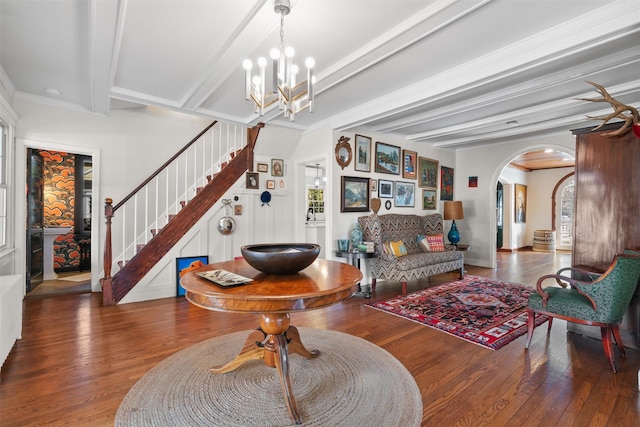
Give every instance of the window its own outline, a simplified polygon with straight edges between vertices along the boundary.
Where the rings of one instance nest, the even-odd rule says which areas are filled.
[[[7,181],[6,172],[7,168],[6,161],[7,146],[8,142],[7,127],[0,121],[1,142],[0,153],[0,247],[6,247],[7,215]]]
[[[307,193],[307,207],[314,210],[312,211],[317,214],[320,213],[324,213],[324,202],[323,189],[312,188],[308,188]]]

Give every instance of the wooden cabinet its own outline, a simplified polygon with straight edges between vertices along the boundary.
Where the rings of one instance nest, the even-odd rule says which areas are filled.
[[[572,264],[602,271],[608,266],[616,253],[620,253],[626,248],[640,248],[640,164],[640,139],[631,132],[622,137],[616,138],[602,136],[602,133],[619,128],[621,123],[606,126],[594,132],[592,128],[574,130],[576,141],[574,235]],[[639,287],[620,327],[624,345],[631,348],[640,349],[640,287]],[[570,330],[600,338],[599,328],[586,327],[570,324]]]

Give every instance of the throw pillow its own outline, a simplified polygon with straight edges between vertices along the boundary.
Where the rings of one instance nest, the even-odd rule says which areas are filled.
[[[416,239],[422,252],[430,252],[431,250],[428,241],[424,235],[418,235]]]
[[[443,238],[443,234],[437,234],[439,235],[430,236],[426,236],[431,251],[445,251],[444,241]]]
[[[390,242],[390,248],[392,253],[397,257],[399,257],[404,256],[408,254],[407,250],[403,242],[401,241]]]

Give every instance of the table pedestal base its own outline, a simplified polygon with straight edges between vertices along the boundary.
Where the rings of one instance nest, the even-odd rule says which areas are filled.
[[[277,368],[288,411],[293,421],[297,424],[302,424],[302,419],[294,398],[289,375],[289,355],[297,353],[306,358],[313,358],[321,354],[319,350],[308,351],[303,345],[297,328],[290,324],[290,317],[288,313],[261,314],[260,327],[250,334],[238,356],[224,365],[210,370],[214,373],[225,373],[233,371],[249,360],[262,359],[268,366]]]

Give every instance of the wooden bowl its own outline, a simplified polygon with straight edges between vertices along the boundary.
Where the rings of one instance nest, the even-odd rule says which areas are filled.
[[[241,252],[247,263],[256,269],[267,274],[284,275],[296,273],[312,264],[317,257],[320,251],[320,246],[316,244],[298,243],[285,243],[281,244],[262,244],[246,245],[241,247]]]

